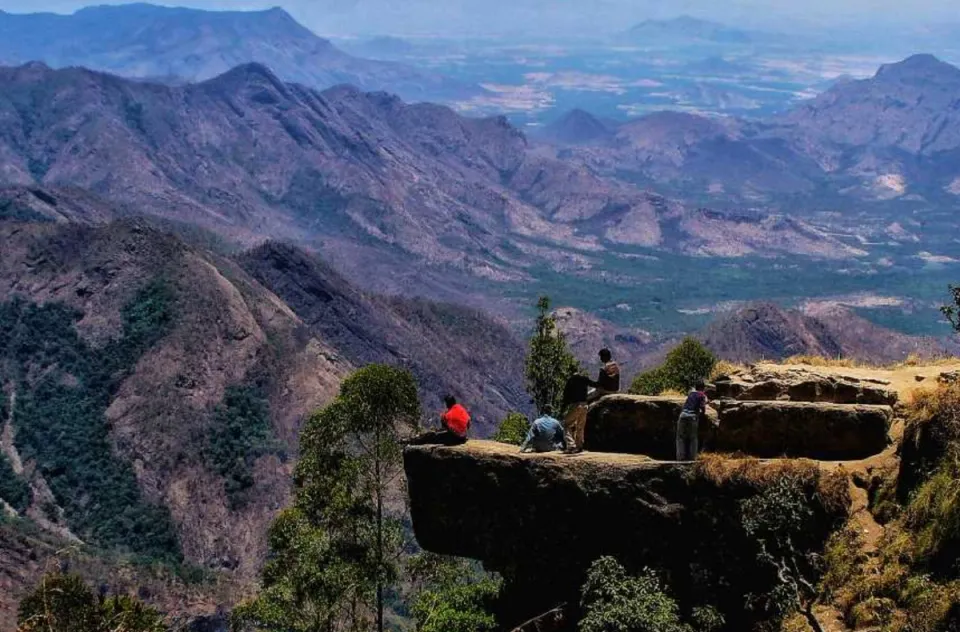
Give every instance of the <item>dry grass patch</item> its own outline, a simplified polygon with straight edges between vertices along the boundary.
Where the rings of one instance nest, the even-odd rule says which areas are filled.
[[[827,511],[840,515],[847,513],[851,503],[849,474],[842,468],[825,472],[815,461],[806,459],[793,459],[761,460],[754,457],[742,458],[736,455],[728,455],[713,453],[702,453],[698,458],[695,471],[700,476],[718,486],[733,484],[745,484],[755,488],[766,487],[783,478],[790,478],[807,489],[811,489]]]
[[[709,377],[709,381],[713,381],[721,377],[734,375],[749,370],[746,365],[734,363],[724,360],[719,360],[714,366]]]
[[[788,364],[822,367],[854,368],[866,366],[850,358],[828,358],[820,356],[808,355],[797,355],[786,358],[781,364]]]

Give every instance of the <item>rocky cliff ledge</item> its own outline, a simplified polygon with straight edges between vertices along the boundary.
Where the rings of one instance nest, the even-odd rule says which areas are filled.
[[[888,434],[894,419],[894,410],[889,406],[796,401],[741,401],[725,398],[708,407],[708,417],[719,424],[714,430],[709,423],[700,424],[700,444],[715,452],[735,453],[765,458],[793,457],[835,461],[861,459],[881,453],[891,443]],[[684,402],[683,398],[610,395],[591,406],[586,427],[586,449],[595,452],[642,454],[661,459],[672,459],[675,454],[676,421]]]
[[[848,479],[838,469],[810,461],[726,460],[716,456],[694,464],[663,463],[638,455],[586,453],[579,455],[521,455],[514,446],[474,440],[462,447],[409,447],[404,454],[415,534],[421,546],[433,552],[477,559],[506,578],[500,622],[512,626],[566,602],[575,608],[586,567],[601,555],[613,555],[630,568],[648,566],[663,570],[683,604],[711,603],[724,609],[730,623],[748,623],[751,615],[743,610],[746,594],[767,591],[773,583],[770,570],[757,564],[756,544],[744,533],[739,514],[741,500],[757,494],[784,476],[792,476],[803,485],[815,513],[815,525],[798,546],[811,550],[821,548],[832,527],[847,513],[850,500]]]

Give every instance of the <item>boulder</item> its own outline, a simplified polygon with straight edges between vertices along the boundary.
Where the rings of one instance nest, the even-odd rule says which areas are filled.
[[[628,395],[608,395],[590,407],[585,432],[585,446],[588,451],[634,454],[640,454],[663,460],[674,459],[676,452],[676,422],[684,404],[685,398]],[[699,429],[701,446],[710,439],[711,424],[701,424]],[[708,407],[708,418],[717,421],[717,412]]]
[[[742,402],[727,400],[713,404],[718,410],[708,407],[708,419],[720,423],[716,428],[710,423],[701,423],[699,429],[701,447],[706,450],[772,458],[787,456],[831,460],[861,459],[881,452],[888,446],[888,432],[893,416],[892,408],[885,406],[876,406],[774,401]],[[602,398],[589,409],[585,437],[586,449],[590,451],[647,455],[655,459],[673,460],[676,453],[676,422],[683,405],[683,398],[613,395]]]
[[[823,460],[850,460],[861,459],[881,453],[890,444],[889,432],[893,419],[893,409],[887,406],[850,405],[787,401],[763,402],[719,402],[720,424],[713,447],[718,452],[738,452],[764,458],[789,457],[802,457]]]
[[[820,551],[831,530],[843,521],[849,506],[848,481],[824,486],[825,476],[815,463],[804,461],[736,461],[717,458],[696,464],[661,463],[641,456],[586,453],[576,455],[552,454],[520,454],[516,446],[483,441],[472,441],[457,447],[429,446],[407,447],[404,456],[413,525],[418,544],[430,552],[479,559],[488,570],[501,572],[505,582],[499,607],[500,629],[511,629],[565,603],[575,609],[588,566],[602,555],[613,555],[633,573],[646,566],[660,570],[684,609],[707,602],[721,607],[731,629],[750,629],[755,614],[743,607],[748,594],[768,591],[775,578],[775,569],[758,561],[759,545],[745,534],[739,514],[743,500],[755,495],[787,473],[801,485],[815,516],[796,546],[801,551]],[[577,612],[570,612],[570,621],[578,620]]]
[[[775,372],[752,369],[716,379],[709,394],[715,399],[727,398],[740,400],[761,401],[775,400],[834,403],[841,404],[894,405],[898,399],[897,393],[888,384],[878,380],[869,380],[848,376],[824,375],[801,369],[791,369]]]

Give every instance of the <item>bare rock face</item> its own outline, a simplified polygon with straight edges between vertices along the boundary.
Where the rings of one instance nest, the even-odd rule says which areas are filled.
[[[720,427],[716,435],[715,450],[723,452],[740,452],[764,458],[791,457],[803,457],[821,460],[843,460],[862,459],[882,452],[889,444],[888,434],[893,418],[893,410],[886,406],[848,405],[801,402],[737,402],[720,404]]]
[[[716,379],[714,386],[713,398],[730,398],[740,400],[780,400],[845,404],[894,405],[898,399],[897,393],[882,382],[865,380],[846,376],[825,376],[799,369],[770,373],[754,369]]]
[[[893,418],[892,408],[885,406],[850,405],[807,402],[759,401],[742,402],[729,400],[708,408],[708,423],[701,423],[699,429],[701,446],[713,451],[744,454],[764,458],[788,457],[827,460],[862,459],[882,452],[888,445],[888,431]],[[676,421],[682,409],[683,398],[614,395],[605,397],[590,408],[585,435],[587,449],[592,451],[647,455],[655,459],[671,460],[675,454]]]
[[[505,577],[499,623],[507,630],[565,603],[575,611],[587,567],[600,556],[612,555],[633,571],[648,566],[665,572],[671,590],[685,607],[710,602],[722,608],[732,629],[749,629],[751,615],[743,606],[746,594],[768,591],[775,578],[757,560],[757,543],[745,535],[739,518],[740,502],[760,492],[781,476],[792,475],[806,488],[815,517],[797,545],[802,550],[819,550],[835,524],[846,514],[849,501],[847,482],[840,479],[834,493],[814,493],[828,479],[814,463],[799,461],[723,461],[724,473],[713,471],[705,462],[696,464],[657,463],[640,456],[588,453],[575,456],[559,454],[520,454],[515,446],[473,440],[461,447],[424,446],[407,448],[404,455],[415,534],[420,545],[433,552],[477,559]]]

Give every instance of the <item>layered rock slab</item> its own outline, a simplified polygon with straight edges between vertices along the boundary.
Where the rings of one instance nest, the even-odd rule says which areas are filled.
[[[517,625],[564,603],[575,608],[587,567],[600,556],[612,555],[634,571],[646,565],[664,571],[674,592],[686,603],[710,602],[721,606],[732,623],[750,616],[742,611],[746,594],[770,588],[769,569],[758,566],[756,544],[744,534],[739,517],[740,501],[756,494],[783,472],[802,471],[806,486],[813,486],[820,470],[810,462],[776,461],[771,462],[747,461],[753,473],[722,478],[708,473],[703,465],[664,463],[634,455],[590,454],[520,454],[515,446],[473,440],[460,447],[423,446],[407,448],[404,455],[414,529],[419,544],[428,551],[482,560],[486,568],[502,573],[506,581],[500,613],[503,627]],[[826,495],[810,492],[810,504],[816,514],[816,525],[797,546],[813,550],[821,546],[846,509],[824,505]]]
[[[774,401],[744,402],[730,400],[719,402],[708,408],[708,420],[719,424],[700,423],[700,445],[711,451],[735,453],[765,458],[791,457],[824,460],[843,460],[862,459],[882,452],[889,444],[889,429],[893,420],[893,411],[889,406],[832,404],[826,403]],[[586,447],[589,451],[647,455],[659,459],[672,460],[676,453],[676,423],[684,402],[683,398],[612,395],[604,398],[590,407],[585,434]]]
[[[772,372],[755,368],[745,370],[716,379],[709,394],[714,398],[730,398],[745,401],[769,401],[773,400],[815,402],[843,404],[890,405],[897,404],[898,394],[883,380],[870,380],[841,375],[824,375],[801,369],[794,369]]]

